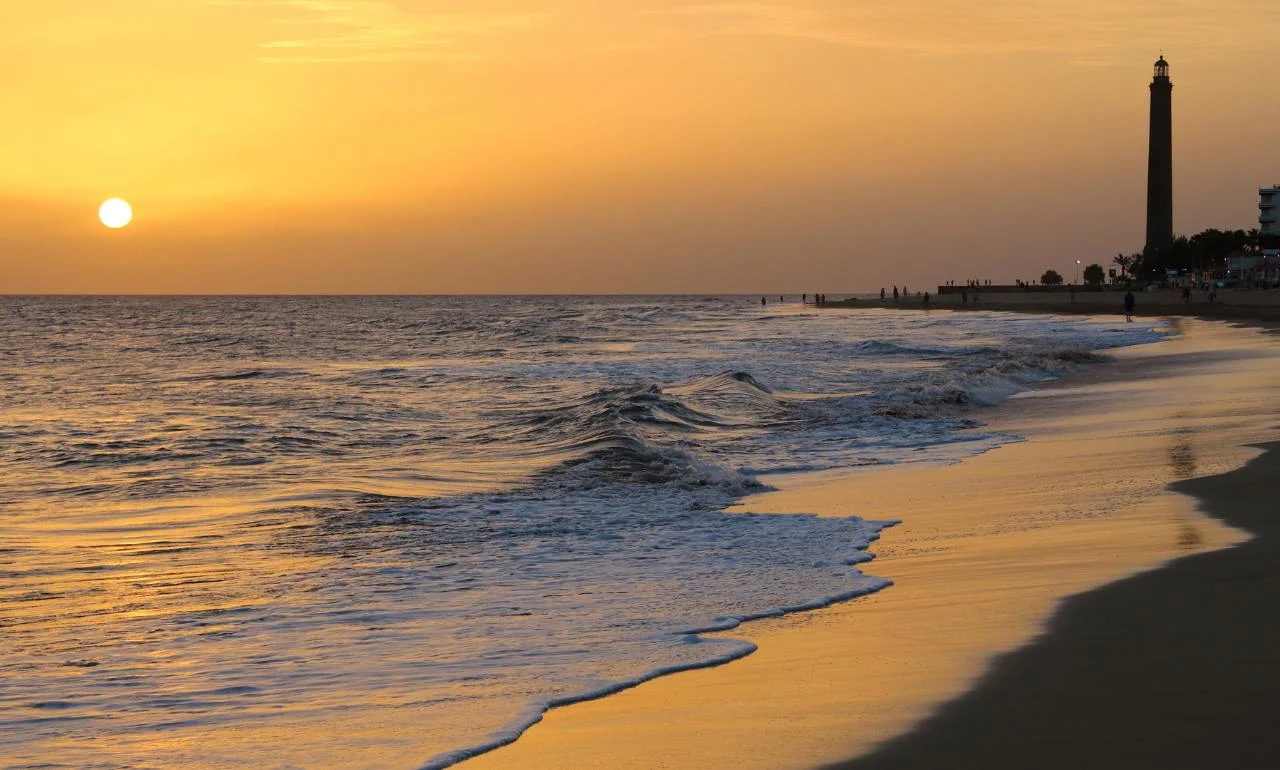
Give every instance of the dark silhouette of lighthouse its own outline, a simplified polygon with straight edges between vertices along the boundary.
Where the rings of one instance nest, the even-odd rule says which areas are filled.
[[[1145,254],[1167,249],[1173,242],[1172,158],[1172,121],[1171,98],[1172,86],[1169,75],[1167,62],[1162,55],[1155,64],[1155,73],[1151,84],[1147,216]]]

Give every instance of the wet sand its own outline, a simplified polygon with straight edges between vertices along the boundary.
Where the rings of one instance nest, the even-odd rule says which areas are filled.
[[[832,766],[841,770],[878,770],[884,768],[1275,768],[1280,760],[1280,621],[1275,608],[1280,595],[1280,514],[1275,497],[1280,479],[1280,444],[1271,444],[1268,451],[1242,469],[1223,475],[1180,482],[1175,488],[1199,499],[1205,512],[1254,534],[1251,540],[1226,550],[1197,555],[1068,600],[1055,615],[1044,636],[1030,646],[1002,658],[977,687],[910,732],[861,759]]]
[[[1178,557],[1224,549],[1248,536],[1198,512],[1193,499],[1167,489],[1170,482],[1234,470],[1259,452],[1242,446],[1274,435],[1280,356],[1274,338],[1254,330],[1188,320],[1182,338],[1121,352],[1117,363],[1094,367],[979,414],[991,429],[1029,438],[953,465],[921,465],[771,479],[781,490],[749,499],[744,508],[760,512],[796,512],[904,519],[873,547],[879,558],[864,570],[893,579],[896,585],[871,597],[813,612],[750,623],[728,634],[758,644],[758,652],[731,665],[663,678],[608,698],[554,711],[515,744],[462,764],[466,768],[670,767],[815,768],[882,750],[911,749],[916,738],[891,743],[938,709],[973,687],[999,656],[1027,646],[1041,634],[1063,598],[1159,567]],[[970,762],[920,754],[917,767],[981,767],[995,762],[983,757]],[[1038,760],[1007,754],[1013,766],[1044,766]],[[1094,693],[1105,701],[1121,684]],[[1062,731],[1062,740],[1085,739]],[[1096,751],[1116,750],[1095,741]],[[894,762],[886,752],[874,761]]]

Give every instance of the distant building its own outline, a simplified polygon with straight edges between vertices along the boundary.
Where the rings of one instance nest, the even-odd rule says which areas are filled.
[[[1251,271],[1255,270],[1259,266],[1264,264],[1265,258],[1261,255],[1256,253],[1239,253],[1230,255],[1227,259],[1227,269],[1229,277],[1236,278],[1240,278]]]
[[[1265,254],[1274,255],[1280,247],[1280,224],[1277,220],[1277,208],[1280,204],[1280,184],[1272,187],[1259,189],[1259,229]]]
[[[1263,254],[1254,253],[1233,255],[1228,258],[1228,266],[1227,279],[1240,281],[1242,285],[1271,288],[1280,285],[1280,257],[1277,257],[1273,250],[1269,250]]]

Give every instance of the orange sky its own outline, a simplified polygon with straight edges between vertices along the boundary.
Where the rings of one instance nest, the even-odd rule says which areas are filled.
[[[761,0],[754,2],[627,0],[45,0],[0,3],[0,136],[0,292],[833,292],[977,277],[1012,280],[1140,249],[1144,231],[1147,83],[1161,48],[1172,64],[1175,119],[1175,221],[1178,231],[1256,226],[1258,185],[1280,183],[1279,3],[1274,0]],[[132,201],[137,219],[124,231],[108,231],[95,220],[98,203],[115,195]]]

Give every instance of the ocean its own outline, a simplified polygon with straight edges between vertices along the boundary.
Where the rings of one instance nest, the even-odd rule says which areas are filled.
[[[443,767],[515,738],[550,707],[608,693],[665,673],[725,662],[752,652],[749,643],[701,635],[754,618],[807,609],[884,589],[867,548],[892,521],[743,513],[725,509],[791,473],[909,462],[951,462],[1019,438],[982,430],[980,409],[1076,367],[1105,360],[1106,349],[1158,340],[1163,328],[1092,319],[973,312],[819,311],[794,301],[760,306],[758,297],[114,297],[11,297],[0,300],[0,639],[0,764],[16,767]]]

